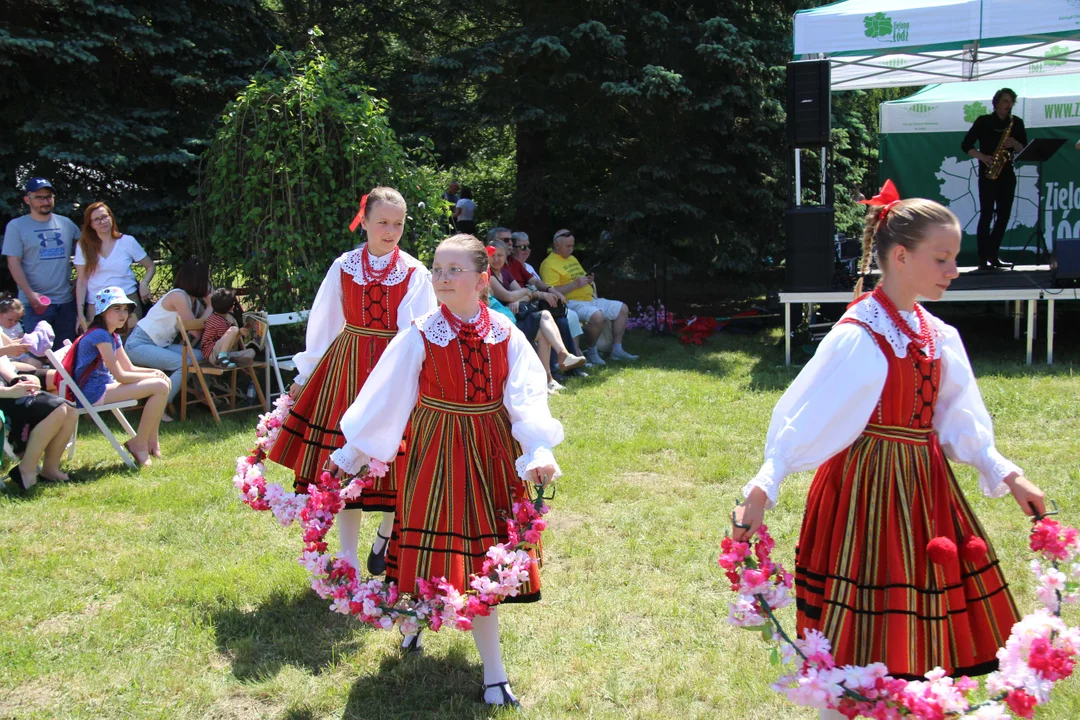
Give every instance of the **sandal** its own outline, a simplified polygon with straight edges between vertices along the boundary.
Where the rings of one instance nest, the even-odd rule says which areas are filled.
[[[135,461],[136,465],[144,467],[149,467],[151,464],[149,453],[148,453],[145,461],[141,460],[136,453],[129,447],[130,440],[123,443],[123,447],[125,448]]]
[[[508,681],[504,681],[496,683],[485,685],[481,693],[481,702],[491,706],[502,707],[512,707],[520,710],[520,702],[511,695],[508,691],[509,684]],[[485,698],[487,689],[496,687],[500,689],[502,696],[502,701],[494,703],[487,702]]]
[[[18,465],[15,465],[9,470],[8,477],[12,482],[24,492],[28,491],[30,486],[26,485],[25,481],[22,476]]]
[[[374,576],[384,575],[386,567],[386,558],[388,546],[390,538],[383,536],[377,532],[377,536],[385,541],[384,546],[381,552],[376,555],[373,544],[367,558],[367,567],[368,573]]]

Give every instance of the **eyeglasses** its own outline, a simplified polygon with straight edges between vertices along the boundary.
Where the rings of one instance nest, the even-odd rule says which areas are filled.
[[[481,272],[478,270],[473,270],[454,267],[444,269],[432,269],[431,274],[433,280],[437,280],[445,274],[450,280],[455,280],[459,278],[462,273],[471,272]]]
[[[530,245],[527,243],[525,244],[512,246],[514,250],[526,250],[530,249]]]
[[[54,194],[49,194],[47,195],[29,195],[27,196],[33,200],[41,202],[50,201],[54,199]]]
[[[111,222],[110,216],[106,215],[91,218],[91,224],[103,224],[107,222]]]
[[[573,235],[574,234],[570,231],[566,231],[556,235],[555,238],[556,240],[565,237],[572,237]]]

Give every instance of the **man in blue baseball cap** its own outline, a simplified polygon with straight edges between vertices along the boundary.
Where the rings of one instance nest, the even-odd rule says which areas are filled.
[[[46,178],[34,177],[25,184],[24,201],[30,209],[29,213],[10,221],[6,227],[1,253],[6,256],[10,273],[20,289],[19,300],[31,310],[23,318],[24,329],[30,332],[42,319],[47,321],[55,328],[55,348],[62,347],[64,339],[73,339],[76,333],[76,310],[71,283],[72,267],[71,260],[74,243],[80,232],[78,226],[68,218],[54,214],[55,197],[52,184]]]

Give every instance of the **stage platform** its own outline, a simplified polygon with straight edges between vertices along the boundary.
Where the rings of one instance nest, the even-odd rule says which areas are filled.
[[[986,302],[1001,301],[1013,303],[1014,325],[1014,338],[1020,339],[1023,310],[1026,304],[1027,335],[1026,350],[1027,365],[1033,363],[1033,345],[1036,333],[1035,323],[1039,301],[1046,301],[1047,364],[1053,364],[1054,316],[1054,303],[1058,300],[1080,300],[1080,288],[1053,288],[1050,267],[1045,265],[1035,266],[1016,266],[1012,269],[980,272],[973,267],[960,268],[960,276],[955,280],[939,302]],[[853,297],[851,291],[821,291],[817,292],[780,292],[780,301],[784,306],[785,332],[785,362],[790,366],[792,333],[790,305],[795,304],[814,305],[830,303],[849,303]]]

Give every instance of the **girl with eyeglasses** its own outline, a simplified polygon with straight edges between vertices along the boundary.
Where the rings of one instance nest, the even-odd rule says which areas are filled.
[[[512,515],[513,502],[528,499],[533,484],[548,485],[561,473],[550,450],[563,439],[562,425],[549,414],[545,372],[529,341],[503,316],[489,311],[482,299],[488,289],[488,255],[483,245],[471,235],[456,235],[442,242],[435,252],[432,274],[440,307],[424,315],[396,337],[340,423],[347,443],[332,455],[332,469],[354,474],[371,458],[392,462],[397,454],[401,431],[410,427],[407,470],[400,487],[385,577],[403,593],[417,592],[417,578],[445,577],[459,592],[467,592],[470,574],[480,573],[489,547],[509,540],[505,518]],[[498,607],[485,617],[474,617],[473,634],[483,663],[484,683],[481,700],[490,705],[517,705],[501,660]],[[503,602],[533,602],[540,599],[540,577],[535,563],[518,595]],[[409,653],[421,651],[420,635],[405,636],[403,645]]]
[[[305,350],[293,357],[298,374],[289,394],[296,400],[269,457],[294,471],[296,492],[305,492],[321,473],[331,452],[345,443],[338,423],[358,394],[393,337],[415,319],[437,307],[429,272],[419,261],[398,248],[406,218],[406,201],[396,189],[378,186],[362,198],[360,210],[350,228],[363,227],[368,242],[340,256],[329,269],[315,299],[307,323]],[[358,549],[362,512],[382,512],[381,523],[367,558],[367,570],[375,576],[384,573],[386,548],[391,533],[399,479],[403,466],[392,462],[390,471],[356,502],[349,502],[336,518],[342,552],[359,570]],[[403,433],[398,434],[398,445],[403,444]]]

